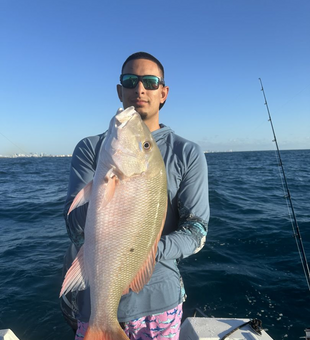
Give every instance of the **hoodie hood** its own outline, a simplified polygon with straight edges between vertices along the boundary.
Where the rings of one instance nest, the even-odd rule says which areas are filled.
[[[158,145],[159,145],[165,142],[167,138],[167,136],[174,133],[174,132],[170,127],[163,125],[165,124],[160,124],[160,129],[156,130],[152,132],[152,135],[155,140],[157,144]]]

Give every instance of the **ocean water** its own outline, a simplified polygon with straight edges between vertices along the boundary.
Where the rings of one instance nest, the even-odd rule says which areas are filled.
[[[310,325],[310,294],[303,272],[293,233],[276,157],[275,151],[206,154],[209,167],[209,176],[211,215],[207,244],[201,252],[181,262],[180,267],[183,276],[188,297],[184,305],[185,315],[190,315],[197,306],[209,316],[222,317],[259,318],[263,323],[263,327],[275,340],[286,339],[295,340],[305,335],[304,329]],[[0,329],[11,328],[21,340],[74,340],[73,333],[62,317],[58,297],[60,289],[63,256],[69,243],[62,214],[68,179],[70,158],[14,158],[0,160]],[[310,262],[310,150],[281,151],[284,167],[305,249]]]

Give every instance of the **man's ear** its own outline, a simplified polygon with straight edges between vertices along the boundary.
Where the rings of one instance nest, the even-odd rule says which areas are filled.
[[[121,102],[123,101],[122,98],[122,86],[119,84],[117,84],[117,90],[118,96]]]
[[[166,100],[169,92],[169,88],[168,86],[164,86],[161,91],[161,99],[160,103],[163,104]]]

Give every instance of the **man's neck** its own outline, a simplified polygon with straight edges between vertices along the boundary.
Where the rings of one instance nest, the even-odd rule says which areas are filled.
[[[160,129],[159,121],[158,119],[154,120],[155,119],[151,120],[146,120],[148,119],[144,120],[144,122],[151,132],[152,132],[156,130]]]

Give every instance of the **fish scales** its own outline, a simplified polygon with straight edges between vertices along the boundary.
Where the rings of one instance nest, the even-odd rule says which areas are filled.
[[[89,258],[93,256],[99,258],[91,261],[104,261],[107,265],[105,268],[105,275],[101,275],[101,272],[89,274],[98,280],[98,291],[94,291],[93,295],[97,298],[106,299],[110,294],[117,299],[124,290],[124,281],[130,283],[142,264],[137,261],[137,257],[144,259],[148,256],[149,250],[154,243],[159,232],[151,234],[149,229],[149,225],[162,223],[162,216],[163,212],[159,213],[157,207],[151,202],[157,202],[161,199],[151,194],[159,191],[152,189],[159,183],[156,178],[147,182],[143,176],[119,184],[116,189],[114,196],[109,205],[97,217],[97,222],[89,220],[90,226],[94,223],[100,223],[103,227],[98,229],[87,228],[85,232],[85,240],[88,240],[94,246],[88,247],[91,253],[85,255]],[[153,220],[156,215],[161,217],[159,222]],[[108,291],[101,291],[101,287],[109,287]],[[92,209],[98,209],[90,206],[88,211],[92,214]],[[98,310],[98,318],[103,311]],[[97,239],[104,240],[104,242],[96,242]],[[113,301],[114,308],[117,305]],[[117,248],[117,257],[115,254]]]

